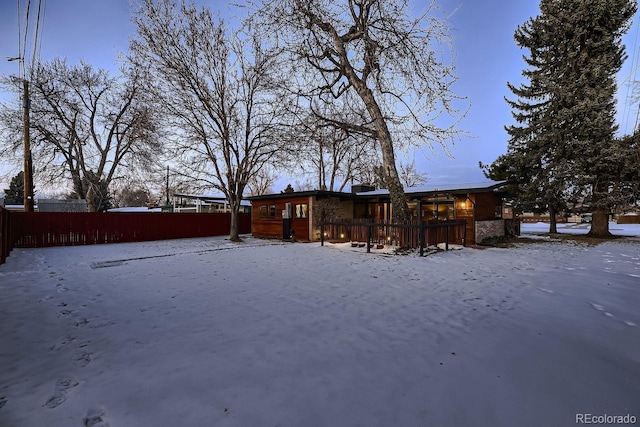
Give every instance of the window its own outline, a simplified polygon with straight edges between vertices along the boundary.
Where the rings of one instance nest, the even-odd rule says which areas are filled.
[[[275,205],[263,205],[259,206],[259,217],[262,218],[275,218],[275,216],[276,210]]]
[[[307,218],[308,216],[308,204],[296,204],[294,214],[295,214],[295,218]]]

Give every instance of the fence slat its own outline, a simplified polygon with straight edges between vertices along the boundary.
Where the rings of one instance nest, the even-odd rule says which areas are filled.
[[[11,238],[8,243],[8,247],[43,247],[128,242],[216,236],[229,234],[230,220],[230,213],[98,213],[76,212],[11,212]],[[239,213],[239,233],[244,234],[251,232],[251,215],[247,213]],[[5,247],[3,240],[3,252]],[[4,215],[2,220],[4,225]]]
[[[0,207],[0,264],[3,264],[8,256],[12,248],[11,243],[12,243],[10,227],[10,212],[2,207]]]

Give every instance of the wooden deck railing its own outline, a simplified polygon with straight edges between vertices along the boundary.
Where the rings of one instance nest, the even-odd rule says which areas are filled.
[[[466,245],[466,221],[446,221],[434,223],[373,223],[368,220],[356,220],[325,222],[321,223],[321,244],[323,245],[325,240],[336,241],[347,241],[366,242],[368,253],[372,245],[377,244],[396,246],[402,248],[419,249],[422,257],[425,248],[444,242],[446,251],[449,244],[455,244]]]

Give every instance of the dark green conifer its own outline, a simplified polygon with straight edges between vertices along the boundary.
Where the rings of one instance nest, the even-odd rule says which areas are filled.
[[[540,14],[519,26],[515,33],[515,41],[520,47],[529,51],[523,75],[527,82],[517,86],[508,84],[516,99],[507,101],[512,108],[516,125],[505,127],[510,137],[507,154],[498,159],[492,167],[508,175],[509,180],[517,185],[524,206],[538,205],[546,207],[554,220],[554,213],[579,200],[589,205],[594,215],[590,235],[602,237],[609,236],[607,215],[616,200],[610,189],[620,178],[611,166],[617,157],[615,139],[615,110],[616,74],[620,69],[625,58],[621,37],[628,29],[637,8],[636,1],[627,0],[540,0]],[[552,221],[550,232],[555,232],[555,225]]]

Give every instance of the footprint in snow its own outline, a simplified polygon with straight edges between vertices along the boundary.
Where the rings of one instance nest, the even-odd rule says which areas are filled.
[[[593,303],[589,303],[593,308],[599,311],[603,311],[604,309],[604,307],[598,304]]]
[[[79,385],[79,382],[75,378],[71,376],[64,377],[60,378],[56,381],[53,397],[52,395],[45,404],[45,406],[52,409],[57,407],[63,403],[68,397],[70,393],[73,388]]]
[[[615,317],[612,313],[605,311],[603,306],[595,303],[589,303],[589,305],[593,307],[595,309],[602,312],[604,316],[611,318]],[[623,321],[621,322],[630,327],[635,327],[637,326],[635,322],[629,321]]]
[[[56,344],[50,347],[50,351],[58,351],[65,347],[67,345],[73,343],[76,339],[76,337],[68,336],[64,336],[57,340]]]
[[[82,352],[78,352],[75,356],[75,363],[77,366],[84,367],[88,365],[91,361],[91,353]]]
[[[614,317],[612,313],[605,311],[604,312],[604,307],[598,304],[592,303],[589,304],[595,309],[602,312],[603,315],[610,318]]]
[[[75,322],[75,326],[78,327],[83,327],[85,326],[90,322],[85,318],[84,317]]]
[[[85,416],[83,425],[86,427],[110,427],[110,425],[106,419],[106,410],[103,408],[95,408],[89,410],[86,417]]]

